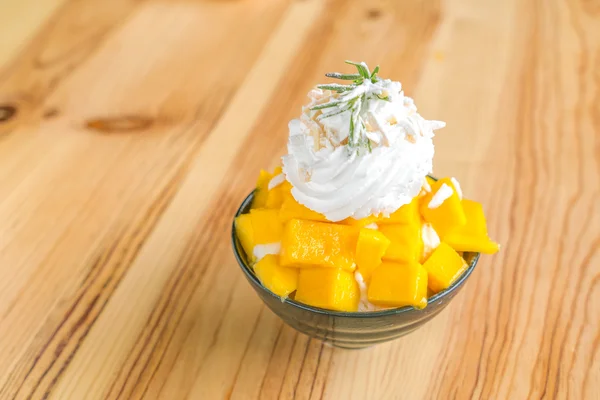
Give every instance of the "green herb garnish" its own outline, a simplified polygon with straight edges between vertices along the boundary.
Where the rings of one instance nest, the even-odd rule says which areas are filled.
[[[352,83],[344,84],[340,84],[336,83],[317,85],[318,88],[335,92],[340,96],[330,98],[328,102],[311,107],[311,110],[324,110],[322,114],[317,117],[318,120],[334,116],[346,112],[350,112],[350,119],[348,137],[348,145],[349,150],[359,152],[361,148],[371,152],[371,144],[366,135],[366,125],[361,116],[362,109],[370,99],[377,99],[383,101],[390,101],[389,96],[383,94],[377,90],[372,90],[369,84],[375,84],[381,80],[377,75],[380,69],[377,65],[372,73],[364,62],[360,63],[346,60],[346,64],[354,65],[357,68],[358,74],[329,73],[325,74],[328,77],[345,81],[352,81]]]

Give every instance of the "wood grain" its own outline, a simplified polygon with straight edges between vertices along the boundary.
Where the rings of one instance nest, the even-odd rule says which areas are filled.
[[[600,3],[591,1],[376,0],[215,1],[203,0],[45,0],[35,2],[8,0],[0,6],[0,206],[0,398],[110,399],[117,398],[180,399],[342,399],[467,399],[597,399],[600,392]],[[355,352],[333,349],[295,332],[264,307],[240,273],[228,242],[232,215],[261,168],[274,166],[285,149],[287,122],[297,114],[311,85],[322,81],[322,72],[340,69],[342,59],[357,59],[382,66],[382,74],[401,80],[426,117],[444,120],[449,124],[436,138],[435,174],[457,176],[467,194],[485,204],[492,236],[504,245],[499,255],[484,257],[465,288],[444,313],[418,331],[394,342]]]

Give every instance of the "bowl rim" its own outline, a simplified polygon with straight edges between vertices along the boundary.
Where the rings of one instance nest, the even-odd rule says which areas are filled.
[[[357,311],[351,312],[346,312],[331,310],[315,307],[301,303],[289,298],[283,299],[265,287],[260,281],[239,251],[241,245],[235,231],[235,218],[243,213],[253,199],[254,191],[252,191],[244,200],[236,212],[232,221],[231,240],[235,257],[241,269],[249,279],[266,293],[272,296],[283,303],[309,312],[330,316],[350,318],[374,318],[384,316],[408,313],[427,313],[427,307],[421,309],[417,309],[412,306],[407,306],[376,311],[371,311],[361,312]],[[481,254],[477,252],[470,252],[474,255],[468,267],[455,282],[446,289],[434,295],[427,300],[428,305],[444,298],[459,288],[471,274],[475,268]]]

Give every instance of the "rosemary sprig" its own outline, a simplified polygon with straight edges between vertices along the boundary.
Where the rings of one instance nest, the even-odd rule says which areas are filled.
[[[378,64],[373,71],[370,77],[373,84],[374,83],[377,81],[377,74],[379,71],[380,67]]]
[[[326,73],[325,76],[336,79],[345,80],[353,80],[351,81],[362,79],[362,76],[359,74],[345,74],[337,73],[333,72],[335,73]]]
[[[330,102],[317,105],[312,107],[311,110],[319,110],[334,107],[344,103],[341,101],[330,101]]]
[[[348,111],[350,111],[348,109],[344,108],[342,109],[340,109],[319,115],[317,118],[319,121],[325,118],[332,117]]]
[[[365,79],[369,79],[371,78],[371,74],[369,70],[367,65],[363,62],[359,63],[347,60],[344,62],[347,64],[356,66],[360,76]]]
[[[349,147],[356,147],[359,143],[364,126],[364,122],[362,120],[360,116],[360,111],[365,98],[364,94],[350,100],[352,112],[350,122],[350,129],[348,137],[348,141]],[[357,129],[358,131],[358,135],[355,134]]]
[[[317,87],[321,89],[335,91],[339,93],[347,91],[350,91],[356,88],[356,85],[344,85],[338,84],[332,83],[334,84],[325,84],[317,85]]]
[[[362,107],[371,99],[376,99],[384,101],[390,101],[389,96],[382,96],[380,91],[374,90],[369,86],[365,87],[364,90],[355,90],[367,83],[375,84],[381,80],[377,75],[380,69],[379,65],[371,72],[368,67],[364,62],[355,62],[346,60],[345,63],[356,67],[358,74],[344,74],[335,72],[324,74],[328,77],[345,81],[352,81],[352,83],[346,84],[340,84],[336,83],[317,85],[318,88],[335,92],[338,96],[330,98],[328,102],[313,106],[310,110],[327,110],[316,118],[319,120],[341,114],[346,112],[350,112],[350,119],[348,135],[348,148],[352,151],[356,150],[358,153],[361,147],[371,152],[372,151],[370,140],[366,137],[366,125],[361,116]]]

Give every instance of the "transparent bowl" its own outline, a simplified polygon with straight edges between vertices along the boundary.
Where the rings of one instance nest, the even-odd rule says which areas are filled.
[[[410,306],[371,312],[340,312],[314,307],[288,299],[282,301],[280,297],[263,286],[255,275],[247,260],[246,255],[237,237],[234,226],[232,224],[232,243],[235,256],[245,276],[256,292],[266,305],[287,324],[293,328],[311,337],[316,338],[337,347],[351,349],[359,349],[396,339],[417,329],[433,318],[443,310],[460,290],[473,271],[479,258],[480,253],[465,253],[464,257],[469,265],[463,274],[448,288],[429,298],[427,307],[420,310]],[[249,212],[253,196],[252,192],[242,203],[235,216]]]

